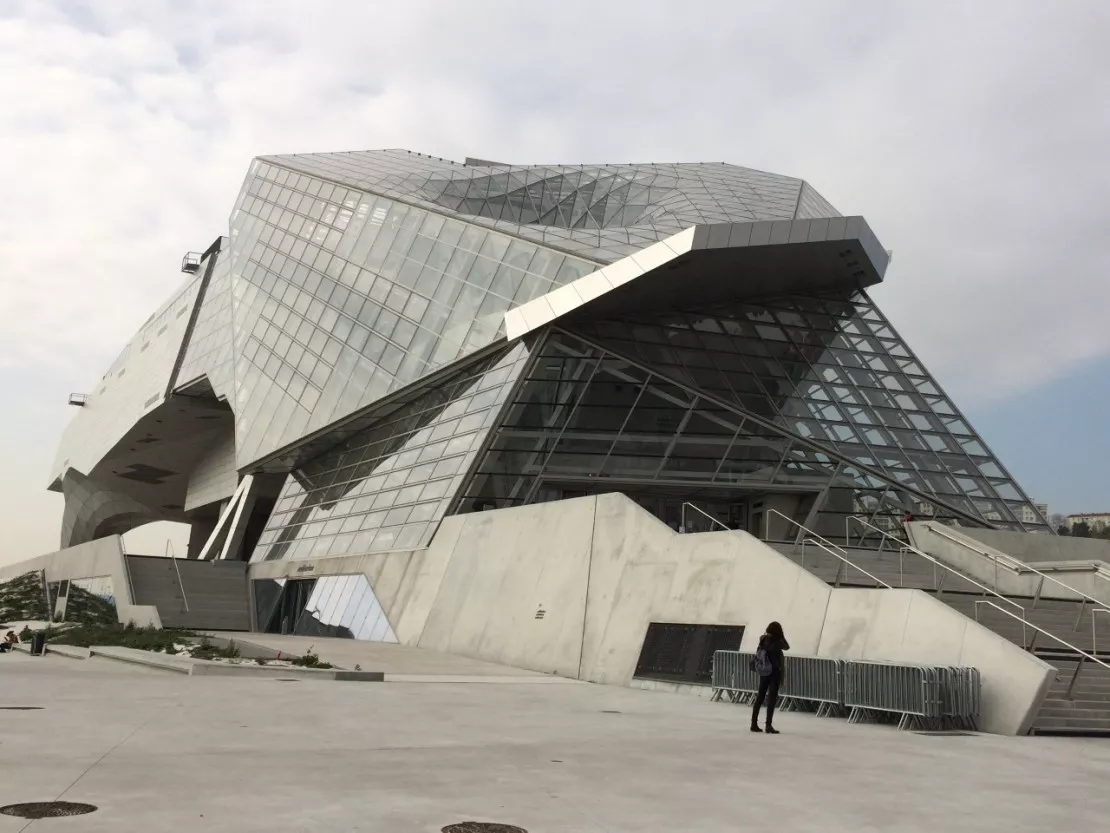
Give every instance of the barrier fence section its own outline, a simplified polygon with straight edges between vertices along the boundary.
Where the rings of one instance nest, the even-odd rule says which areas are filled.
[[[846,660],[790,655],[780,692],[780,709],[814,711],[820,716],[848,716],[850,723],[870,721],[886,722],[896,717],[900,729],[934,730],[956,728],[975,730],[981,706],[981,678],[977,668],[941,667],[886,662]],[[718,701],[727,696],[731,702],[753,703],[761,679],[751,668],[755,653],[735,651],[718,651],[714,653],[712,676],[713,700]]]

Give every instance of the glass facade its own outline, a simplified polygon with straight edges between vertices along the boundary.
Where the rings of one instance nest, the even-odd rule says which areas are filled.
[[[186,384],[201,376],[206,376],[216,395],[230,402],[234,400],[233,325],[231,311],[231,266],[229,252],[219,251],[209,256],[216,259],[199,301],[200,306],[175,383],[178,386]],[[225,237],[222,244],[226,248],[228,242]],[[202,264],[202,269],[206,269],[207,264]]]
[[[327,576],[314,579],[263,579],[252,582],[254,591],[259,630],[272,633],[345,638],[394,643],[398,641],[365,574]]]
[[[251,559],[255,561],[411,549],[425,545],[460,487],[478,449],[498,415],[528,356],[524,345],[520,344],[477,363],[401,406],[390,406],[370,427],[346,439],[336,447],[299,467],[289,476]]]
[[[353,190],[269,164],[257,163],[248,177],[232,220],[232,277],[236,359],[237,455],[240,467],[368,405],[442,367],[494,343],[502,334],[504,311],[596,269],[596,264],[400,202]]]
[[[47,587],[49,595],[51,620],[55,622],[68,622],[97,625],[111,625],[119,623],[113,583],[111,576],[99,576],[86,578],[50,582]]]
[[[619,490],[675,525],[687,525],[677,510],[690,500],[727,525],[759,531],[752,520],[774,508],[825,532],[843,531],[845,516],[862,513],[890,525],[903,514],[1048,531],[1031,502],[860,286],[881,279],[886,260],[862,220],[844,217],[802,179],[724,164],[508,165],[471,160],[464,164],[401,150],[258,157],[247,172],[223,237],[174,299],[152,318],[106,376],[68,433],[54,486],[88,482],[87,494],[67,490],[67,513],[96,520],[81,527],[81,541],[107,528],[124,530],[173,507],[189,510],[188,482],[206,482],[217,463],[228,478],[260,474],[250,540],[264,525],[250,559],[260,561],[410,550],[427,546],[444,515]],[[234,413],[234,456],[164,461],[161,408],[165,390],[204,394],[203,378]],[[111,465],[184,482],[182,495],[146,490],[126,506],[88,474],[145,413],[150,430]],[[273,591],[295,607],[318,590],[292,582]]]
[[[596,322],[578,325],[590,338],[554,329],[538,348],[474,475],[456,500],[454,511],[510,506],[589,493],[624,491],[663,518],[677,525],[677,508],[687,499],[710,507],[723,524],[734,525],[772,495],[793,497],[788,514],[828,534],[843,533],[846,517],[855,514],[900,520],[907,509],[917,516],[1020,525],[1016,512],[1028,502],[927,376],[912,377],[918,366],[907,352],[904,368],[883,348],[892,379],[868,367],[859,347],[804,345],[819,338],[807,324],[796,350],[785,334],[787,320],[799,325],[799,308],[847,316],[841,323],[855,332],[854,317],[873,313],[863,295],[844,300],[786,299],[766,307],[743,306],[710,315],[672,313],[651,322]],[[869,342],[877,347],[889,326],[875,318]],[[759,333],[753,320],[772,320]]]
[[[0,583],[0,622],[6,623],[20,621],[49,621],[49,612],[44,573],[40,570],[28,572]]]
[[[738,303],[722,309],[576,324],[576,331],[596,343],[658,371],[663,376],[774,425],[883,477],[893,487],[903,487],[918,497],[905,507],[915,514],[933,515],[933,507],[919,504],[933,497],[958,513],[1008,525],[1018,524],[1034,510],[1031,503],[864,291],[821,297],[786,297],[758,303]]]

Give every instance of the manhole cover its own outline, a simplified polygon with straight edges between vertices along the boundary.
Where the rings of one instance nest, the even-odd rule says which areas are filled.
[[[0,706],[0,710],[42,710],[44,707],[30,706]]]
[[[468,821],[450,825],[442,828],[442,833],[528,833],[522,828],[504,824]]]
[[[80,815],[94,812],[99,808],[90,804],[59,801],[14,804],[0,807],[0,814],[29,819],[39,819]]]

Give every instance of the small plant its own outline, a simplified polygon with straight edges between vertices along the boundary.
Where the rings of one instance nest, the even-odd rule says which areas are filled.
[[[355,671],[358,672],[362,670],[360,664],[356,664],[354,668]]]
[[[311,646],[304,655],[290,660],[290,663],[295,666],[308,668],[321,669],[330,669],[334,667],[332,664],[320,661],[318,654],[314,653],[312,649],[315,646]]]
[[[33,632],[27,625],[20,631],[19,638],[21,642],[28,642],[32,638]]]
[[[195,659],[210,660],[235,659],[240,657],[240,652],[234,640],[230,640],[226,646],[221,648],[214,646],[208,637],[203,637],[200,644],[191,650],[191,656]]]
[[[255,658],[255,663],[260,666],[266,666],[269,662],[263,658]]]

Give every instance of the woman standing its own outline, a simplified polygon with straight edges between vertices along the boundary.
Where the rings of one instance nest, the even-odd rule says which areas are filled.
[[[752,717],[751,732],[779,733],[773,726],[773,717],[780,686],[784,677],[785,663],[784,653],[790,647],[784,635],[781,623],[772,620],[759,641],[753,665],[761,677]],[[766,714],[765,731],[758,726],[759,712],[765,701],[767,705]]]

